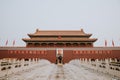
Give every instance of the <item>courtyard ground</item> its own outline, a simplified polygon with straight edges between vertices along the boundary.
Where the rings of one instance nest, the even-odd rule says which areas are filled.
[[[49,61],[45,60],[40,60],[38,64],[37,62],[37,65],[34,66],[29,68],[30,69],[23,70],[16,73],[15,73],[2,77],[0,80],[120,80],[120,79],[110,75],[102,73],[89,69],[88,69],[84,67],[76,61],[72,61],[68,63],[63,65],[61,64],[55,65],[57,64],[50,63]]]

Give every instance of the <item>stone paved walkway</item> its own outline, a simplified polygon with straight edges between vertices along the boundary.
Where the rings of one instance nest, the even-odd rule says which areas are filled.
[[[4,78],[0,79],[1,80],[120,80],[120,79],[113,79],[113,77],[109,75],[101,73],[96,72],[85,68],[80,65],[81,64],[76,64],[76,65],[72,63],[70,63],[62,65],[61,64],[59,65],[52,64],[50,63],[45,60],[42,61],[44,62],[37,63],[39,64],[29,69],[15,73],[7,76],[9,78],[2,77]]]

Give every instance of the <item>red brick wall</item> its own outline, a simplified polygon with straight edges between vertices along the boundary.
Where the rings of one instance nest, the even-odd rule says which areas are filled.
[[[32,53],[28,52],[31,50],[28,50],[27,54],[25,50],[21,50],[21,53],[20,51],[19,53],[20,50],[0,50],[0,58],[35,58],[46,59],[50,61],[51,62],[55,63],[56,61],[56,50],[37,50],[39,51],[32,50]],[[100,52],[96,53],[97,52],[93,51],[89,53],[86,52],[88,51],[83,51],[81,54],[80,49],[77,53],[75,52],[73,51],[75,50],[63,50],[63,61],[64,63],[68,62],[73,59],[85,58],[100,59],[111,58],[115,58],[120,59],[120,50],[112,50],[108,52],[110,53],[105,52],[107,51],[102,51],[102,53],[98,53]],[[13,52],[10,52],[11,51]]]
[[[74,58],[72,51],[68,50],[64,50],[63,53],[64,54],[63,57],[63,61],[64,63],[68,62]]]
[[[10,57],[9,53],[8,55],[8,50],[0,50],[0,59]]]

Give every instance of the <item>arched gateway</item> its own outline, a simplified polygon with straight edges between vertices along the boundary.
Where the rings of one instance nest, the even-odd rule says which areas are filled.
[[[88,34],[83,31],[83,29],[79,30],[39,30],[37,29],[35,33],[31,34],[28,34],[29,38],[24,38],[23,41],[26,42],[26,47],[0,47],[0,57],[1,59],[5,58],[9,58],[26,59],[46,59],[54,63],[66,63],[73,59],[80,59],[85,60],[85,59],[89,60],[100,59],[102,60],[107,58],[108,59],[115,59],[119,60],[120,58],[120,48],[118,47],[94,47],[93,43],[98,39],[94,38],[90,38],[92,34]]]

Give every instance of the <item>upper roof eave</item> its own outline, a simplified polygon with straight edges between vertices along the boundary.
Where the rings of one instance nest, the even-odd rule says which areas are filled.
[[[86,34],[83,29],[79,30],[42,30],[36,29],[36,32],[31,34],[28,34],[29,37],[33,37],[42,36],[84,36],[89,37],[93,34]]]
[[[28,34],[29,37],[33,37],[42,36],[84,36],[89,37],[93,34],[70,34],[72,35],[68,34],[61,34],[63,35],[57,34]]]

